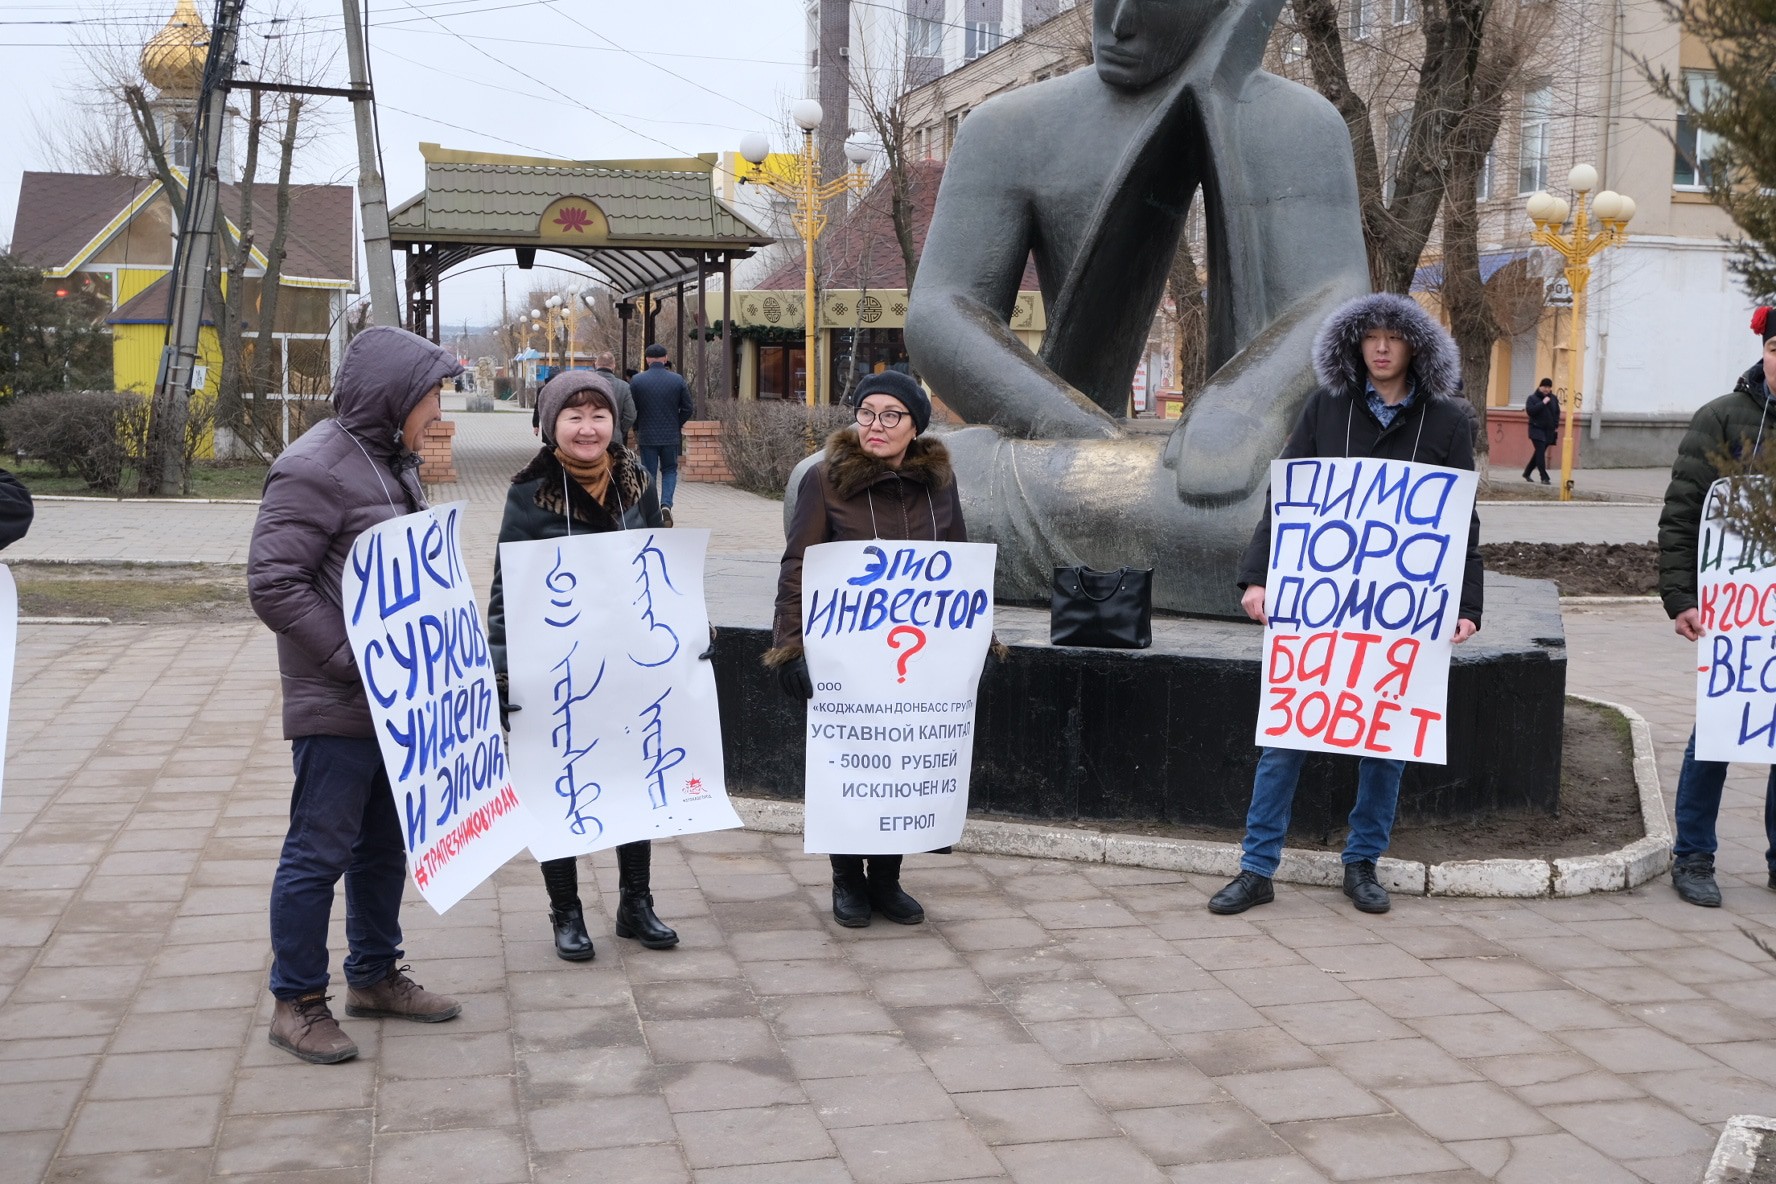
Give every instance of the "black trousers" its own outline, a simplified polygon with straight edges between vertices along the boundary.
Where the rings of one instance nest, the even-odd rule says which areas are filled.
[[[1532,441],[1533,454],[1523,473],[1525,480],[1530,478],[1532,471],[1537,471],[1544,483],[1549,482],[1549,476],[1546,464],[1546,454],[1550,444]]]

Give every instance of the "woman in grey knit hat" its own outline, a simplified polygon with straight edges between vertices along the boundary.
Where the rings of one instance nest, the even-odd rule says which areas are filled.
[[[664,527],[658,497],[638,459],[615,438],[617,408],[608,380],[598,372],[574,370],[553,377],[538,396],[538,423],[544,447],[512,481],[499,536],[500,543],[557,538],[577,534]],[[651,843],[647,839],[618,845],[619,897],[615,933],[650,948],[666,948],[678,943],[678,935],[655,916],[650,888]],[[576,860],[571,857],[542,862],[557,955],[568,961],[585,961],[595,956],[579,896]],[[506,627],[501,574],[497,558],[487,621],[503,714],[522,705],[508,705]]]

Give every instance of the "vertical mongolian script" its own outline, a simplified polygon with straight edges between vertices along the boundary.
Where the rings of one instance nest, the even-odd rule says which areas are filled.
[[[632,650],[628,657],[637,666],[649,669],[664,667],[678,655],[681,644],[677,633],[656,609],[656,596],[677,596],[666,556],[651,534],[631,561],[637,592],[631,603],[637,609],[641,631],[641,654]],[[638,714],[649,802],[655,810],[669,805],[666,774],[685,760],[686,750],[669,742],[667,702],[673,691],[669,685]]]
[[[1272,465],[1271,547],[1268,564],[1262,693],[1256,739],[1259,745],[1443,763],[1445,748],[1447,677],[1451,640],[1458,616],[1476,481],[1473,472],[1411,462],[1342,458],[1279,460]]]

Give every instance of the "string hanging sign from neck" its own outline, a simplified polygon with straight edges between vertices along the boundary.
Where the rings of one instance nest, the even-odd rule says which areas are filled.
[[[388,487],[381,474],[381,470],[357,436],[345,428],[346,432],[357,446],[376,476],[391,509],[398,511]]]
[[[618,504],[617,523],[620,530],[627,530],[626,511],[621,495],[613,462],[613,469],[610,480],[610,488]],[[567,536],[572,538],[572,525],[569,476],[564,466],[562,472],[563,494],[563,513],[567,528]]]

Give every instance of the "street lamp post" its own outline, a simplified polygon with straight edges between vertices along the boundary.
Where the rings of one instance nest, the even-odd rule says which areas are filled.
[[[869,181],[861,166],[870,158],[868,148],[854,142],[846,144],[845,155],[853,167],[837,179],[821,183],[815,132],[823,118],[822,108],[816,100],[804,99],[794,104],[790,114],[804,133],[793,176],[783,176],[761,168],[770,151],[767,137],[756,132],[743,137],[739,153],[753,168],[738,179],[743,183],[761,183],[793,201],[792,224],[804,242],[805,283],[804,300],[805,339],[806,403],[811,408],[819,404],[815,291],[815,245],[826,224],[825,205],[846,192],[865,190]]]
[[[1573,300],[1568,367],[1569,396],[1565,404],[1561,453],[1561,501],[1571,501],[1575,417],[1581,405],[1589,279],[1591,258],[1609,246],[1620,245],[1627,237],[1626,227],[1637,209],[1633,199],[1610,190],[1600,191],[1591,202],[1591,210],[1604,229],[1591,233],[1585,200],[1600,181],[1595,167],[1582,163],[1571,170],[1568,179],[1577,203],[1569,212],[1568,202],[1542,191],[1530,196],[1525,207],[1535,227],[1531,240],[1558,252],[1566,261],[1564,272]],[[1570,211],[1574,220],[1570,232],[1564,229]]]
[[[555,348],[557,329],[557,322],[560,317],[563,301],[560,295],[549,296],[545,303],[547,320],[546,324],[548,347],[548,365],[553,373],[555,366]]]
[[[533,308],[529,313],[532,332],[543,332],[543,315],[541,309]],[[537,382],[537,368],[533,357],[530,361],[530,382]],[[527,352],[532,352],[529,348],[529,335],[527,332]]]

